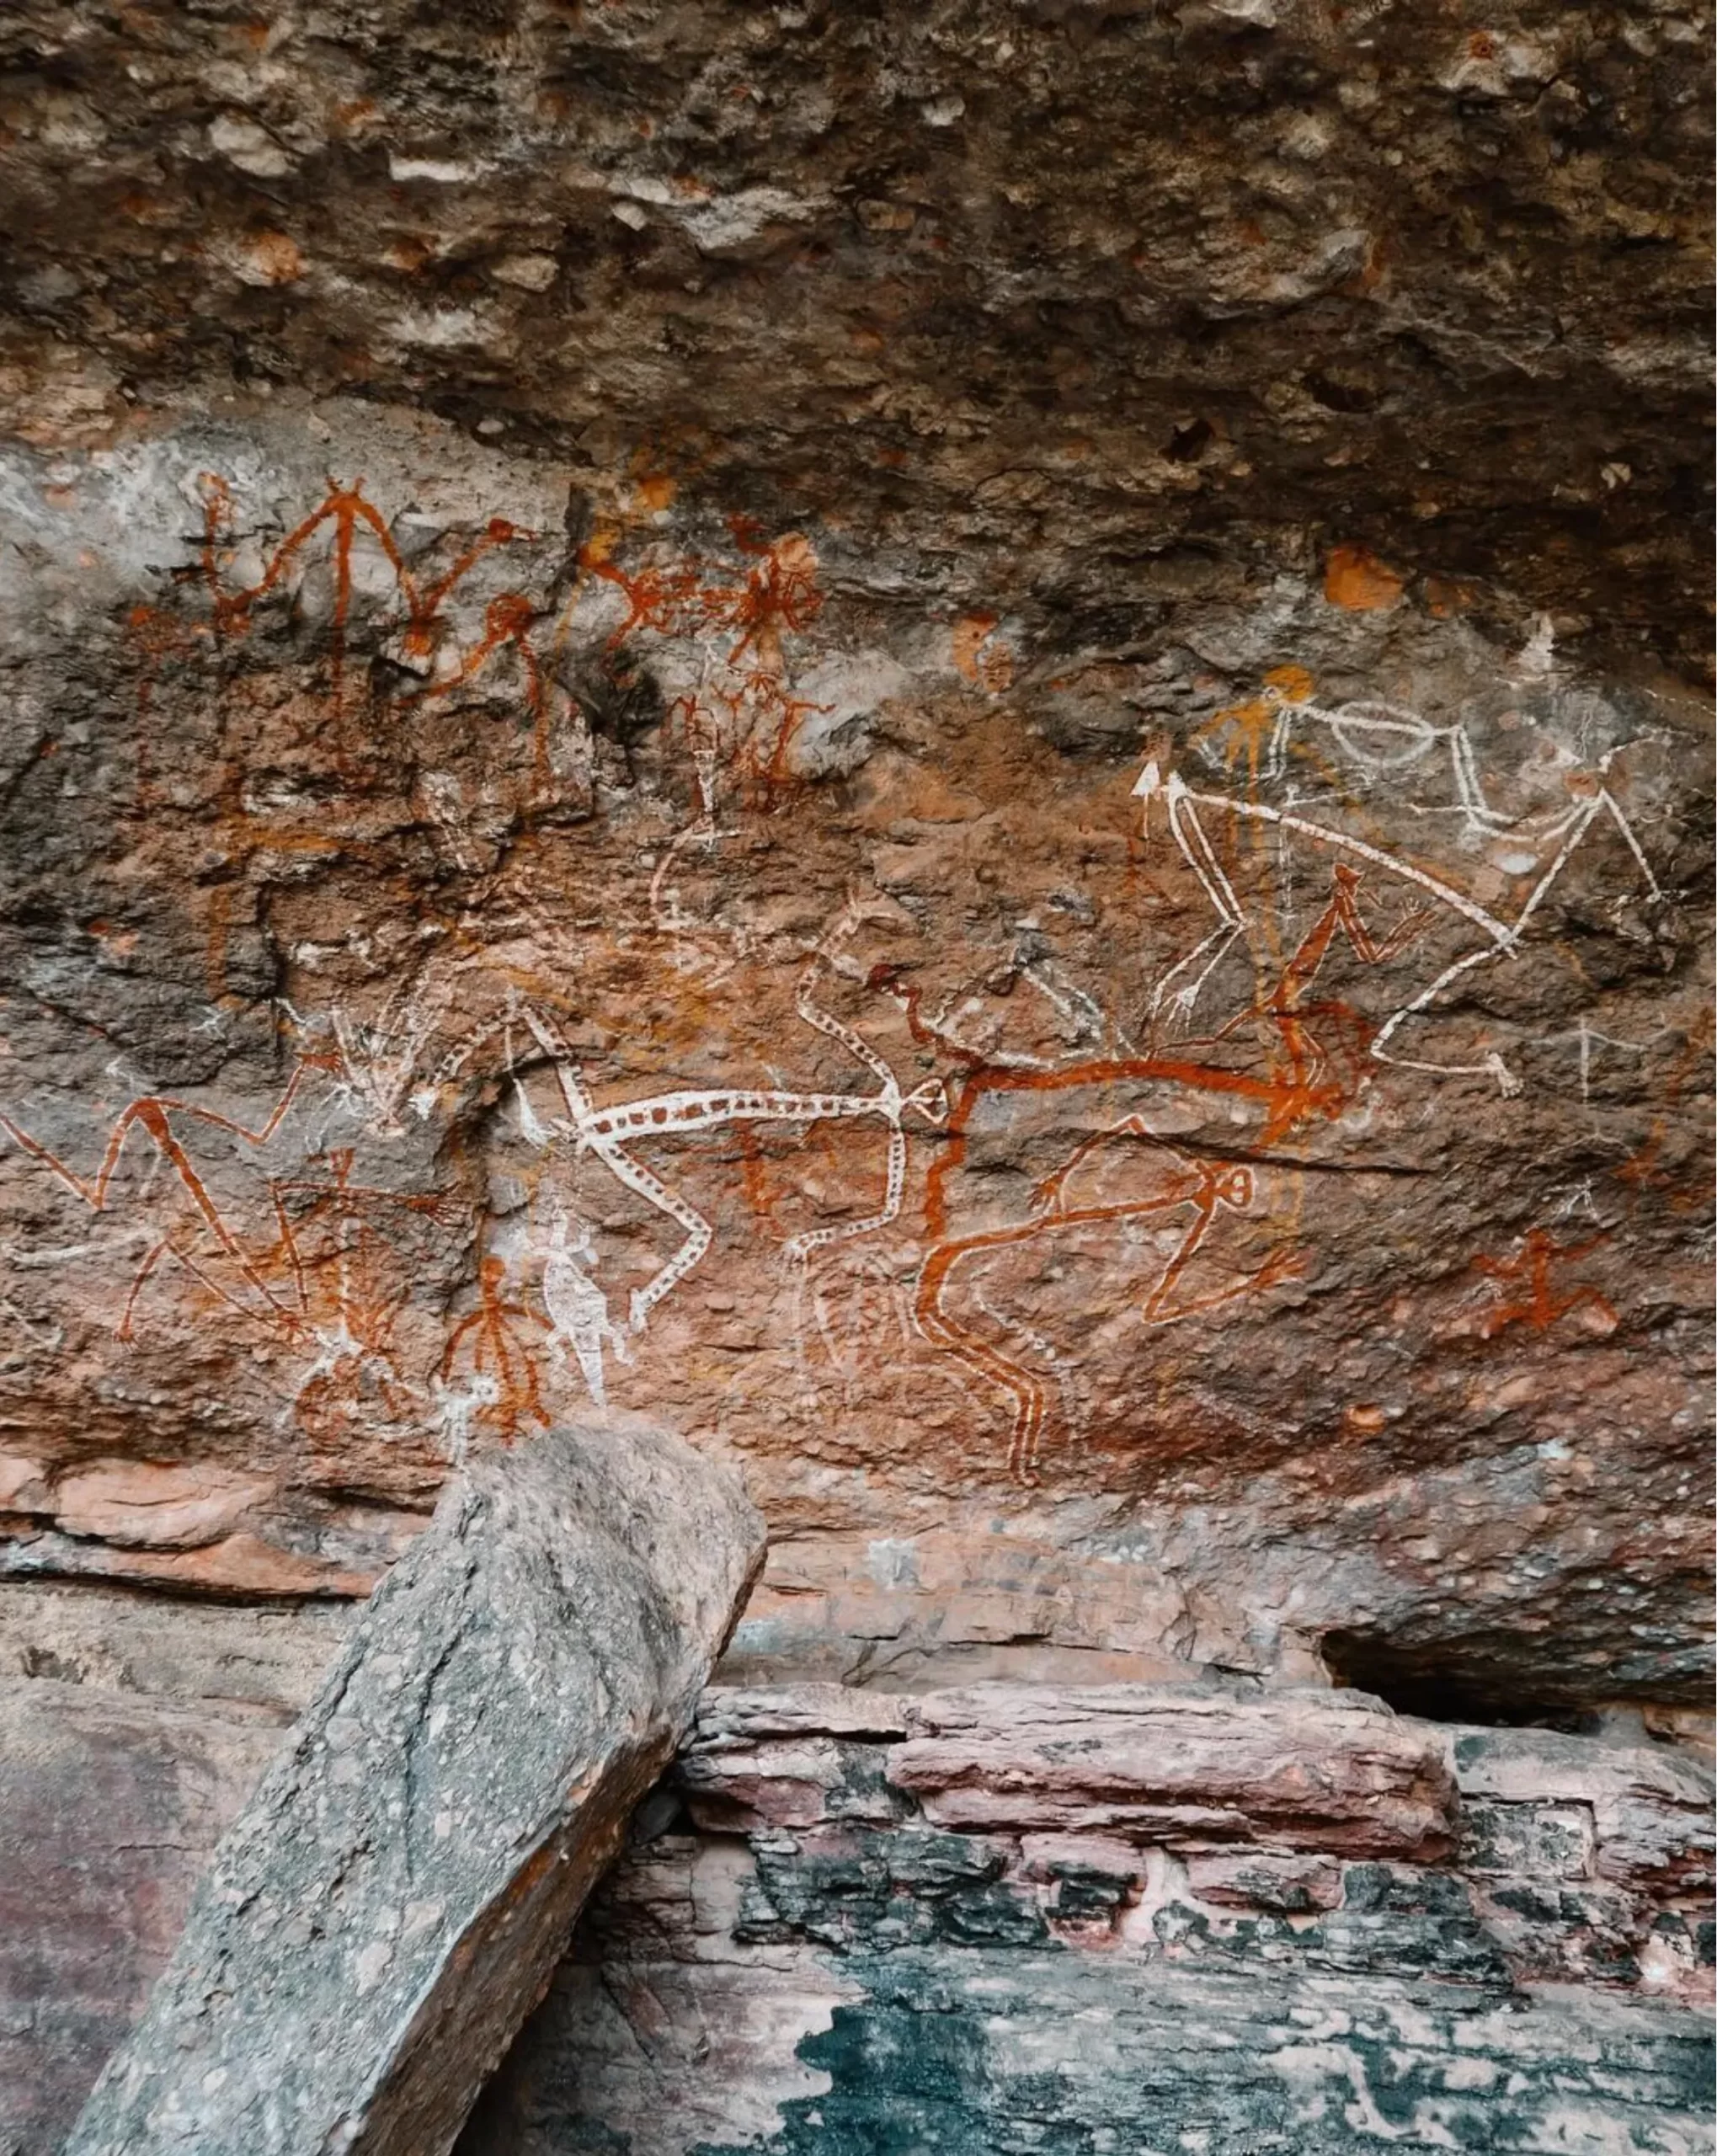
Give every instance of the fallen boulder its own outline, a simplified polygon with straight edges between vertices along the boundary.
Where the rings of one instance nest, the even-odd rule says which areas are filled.
[[[378,1588],[339,1663],[214,1855],[176,1951],[135,2031],[109,2063],[66,2148],[69,2156],[436,2156],[451,2147],[483,2081],[547,1983],[582,1903],[619,1846],[629,1813],[668,1763],[762,1558],[763,1524],[732,1477],[660,1429],[632,1422],[558,1430],[522,1451],[483,1460],[446,1491],[435,1521]]]

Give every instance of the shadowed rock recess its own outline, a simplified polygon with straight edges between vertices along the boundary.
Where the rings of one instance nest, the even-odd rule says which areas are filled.
[[[0,14],[0,2149],[56,2150],[170,1955],[198,1871],[372,1593],[465,1469],[533,1458],[556,1427],[664,1427],[744,1479],[770,1546],[698,1729],[472,2132],[487,2152],[1042,2150],[1065,2156],[1521,2147],[1632,2155],[1696,2146],[1709,1865],[1683,1836],[1709,1743],[1713,812],[1709,560],[1711,20],[1680,0],[1409,8],[1400,0],[1065,0],[718,8],[685,0],[16,3]]]

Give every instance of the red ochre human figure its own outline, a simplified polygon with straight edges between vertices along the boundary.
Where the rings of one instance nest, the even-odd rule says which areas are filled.
[[[421,585],[403,558],[384,516],[364,493],[361,478],[346,486],[329,477],[326,497],[270,552],[255,583],[230,590],[222,581],[222,555],[232,514],[232,489],[223,477],[206,471],[199,477],[204,522],[196,572],[211,595],[211,620],[188,623],[154,607],[134,607],[127,623],[143,661],[138,687],[140,734],[137,775],[138,805],[147,805],[152,788],[148,744],[154,681],[163,659],[190,650],[198,637],[223,640],[248,635],[256,607],[280,587],[319,532],[330,528],[335,589],[328,642],[330,675],[335,699],[342,699],[347,633],[354,593],[353,548],[360,534],[366,534],[386,560],[407,616],[402,640],[407,656],[423,662],[435,653],[437,621],[445,601],[481,559],[494,548],[534,536],[501,517],[493,517],[442,574]],[[525,672],[539,773],[547,762],[546,699],[540,664],[525,636],[535,611],[520,595],[509,592],[488,604],[481,643],[460,663],[451,682],[434,684],[432,693],[440,694],[468,680],[506,643],[517,647]],[[403,710],[420,700],[415,696],[403,699]]]
[[[458,691],[485,670],[496,654],[510,646],[516,653],[525,680],[525,712],[530,721],[532,741],[532,782],[539,795],[547,796],[552,787],[547,686],[541,659],[530,641],[529,632],[537,616],[536,606],[520,594],[507,592],[490,600],[485,611],[483,635],[453,672],[402,699],[399,707],[403,712]]]
[[[353,590],[352,548],[360,527],[370,533],[388,564],[408,611],[407,648],[419,656],[429,649],[431,626],[444,600],[487,552],[524,535],[505,518],[491,518],[481,536],[466,548],[442,576],[420,591],[385,519],[364,494],[361,478],[345,487],[329,477],[324,500],[288,533],[268,559],[258,583],[232,592],[221,588],[218,539],[230,514],[231,490],[216,474],[201,475],[205,504],[205,537],[201,555],[204,576],[210,587],[217,632],[237,633],[248,628],[252,610],[276,588],[297,556],[323,526],[332,523],[336,589],[332,625],[332,664],[338,685]]]
[[[806,715],[824,707],[791,696],[782,644],[784,634],[803,632],[821,610],[824,598],[816,582],[817,557],[808,540],[795,532],[770,542],[751,520],[729,519],[735,542],[749,563],[740,583],[733,580],[733,572],[691,560],[627,571],[611,558],[618,533],[606,531],[587,542],[579,558],[584,574],[616,587],[626,601],[627,615],[608,637],[606,649],[616,652],[637,630],[667,638],[724,635],[733,639],[719,658],[728,680],[706,680],[692,696],[678,700],[673,714],[691,742],[716,746],[724,761],[734,761],[768,801],[785,782],[790,747]]]
[[[679,564],[665,568],[647,567],[634,573],[625,571],[609,558],[614,535],[605,533],[586,543],[579,558],[582,571],[615,587],[626,600],[628,614],[606,640],[605,649],[613,654],[637,630],[644,629],[668,638],[684,632],[685,611],[694,606],[703,588],[696,565]]]
[[[1059,1230],[1191,1211],[1191,1217],[1180,1241],[1138,1307],[1145,1325],[1169,1325],[1261,1291],[1290,1276],[1298,1262],[1292,1252],[1277,1251],[1244,1280],[1203,1294],[1183,1297],[1177,1293],[1184,1274],[1221,1211],[1248,1212],[1256,1193],[1251,1169],[1228,1162],[1186,1157],[1150,1131],[1141,1118],[1129,1118],[1112,1129],[1083,1143],[1061,1168],[1035,1187],[1033,1219],[1011,1225],[941,1242],[929,1254],[920,1277],[914,1314],[925,1335],[1007,1394],[1015,1406],[1007,1470],[1016,1481],[1033,1484],[1047,1401],[1044,1386],[1033,1371],[973,1330],[947,1309],[945,1299],[957,1267],[978,1254],[1029,1242]],[[1065,1184],[1094,1150],[1120,1135],[1136,1136],[1163,1149],[1182,1164],[1163,1188],[1148,1197],[1070,1207],[1065,1203]]]
[[[527,1328],[547,1329],[547,1321],[524,1304],[505,1299],[506,1267],[504,1259],[490,1255],[481,1261],[477,1282],[479,1307],[456,1326],[447,1342],[439,1369],[444,1384],[451,1378],[467,1341],[472,1343],[467,1353],[472,1374],[493,1385],[494,1396],[477,1406],[474,1419],[494,1428],[509,1443],[519,1436],[520,1422],[527,1418],[546,1428],[550,1419],[541,1401],[533,1351],[525,1336]]]
[[[1619,1321],[1613,1306],[1595,1287],[1582,1283],[1560,1293],[1550,1284],[1553,1268],[1575,1262],[1608,1239],[1602,1233],[1570,1245],[1558,1245],[1546,1229],[1536,1226],[1527,1234],[1516,1257],[1505,1260],[1483,1255],[1472,1260],[1473,1267],[1491,1280],[1496,1300],[1485,1314],[1480,1327],[1480,1336],[1489,1340],[1517,1322],[1541,1333],[1578,1310],[1592,1310],[1605,1331]]]
[[[401,1191],[352,1182],[356,1150],[348,1145],[323,1154],[333,1179],[315,1176],[269,1178],[279,1238],[269,1257],[275,1270],[283,1264],[289,1269],[306,1326],[313,1324],[314,1277],[333,1271],[335,1281],[332,1310],[337,1324],[355,1324],[363,1308],[357,1284],[376,1278],[380,1260],[379,1242],[368,1216],[379,1212],[384,1216],[417,1215],[447,1228],[463,1217],[465,1208],[435,1192]],[[308,1200],[295,1217],[289,1200]],[[402,1309],[409,1290],[399,1297]]]
[[[319,1351],[292,1399],[296,1421],[312,1442],[326,1448],[337,1447],[378,1421],[398,1424],[416,1421],[420,1406],[413,1388],[403,1379],[397,1362],[397,1329],[410,1299],[410,1285],[387,1280],[375,1239],[362,1227],[355,1243],[343,1244],[331,1258],[334,1278],[331,1290],[313,1298],[307,1280],[307,1319]],[[316,1302],[327,1302],[332,1321],[314,1322]],[[306,1272],[321,1273],[330,1261],[308,1262]]]
[[[1373,935],[1357,908],[1362,872],[1340,862],[1333,869],[1330,899],[1285,964],[1272,990],[1221,1029],[1214,1038],[1225,1041],[1248,1021],[1262,1018],[1274,1027],[1281,1049],[1282,1096],[1267,1118],[1259,1142],[1268,1146],[1288,1134],[1309,1108],[1338,1114],[1373,1072],[1367,1054],[1372,1030],[1359,1013],[1337,998],[1308,999],[1339,933],[1362,965],[1384,964],[1413,941],[1432,917],[1430,908],[1417,908],[1408,913],[1391,935],[1381,939]],[[1346,1081],[1336,1077],[1331,1057],[1320,1035],[1331,1032],[1340,1038],[1350,1066]]]
[[[180,1116],[228,1134],[256,1150],[266,1147],[285,1121],[310,1070],[339,1069],[339,1057],[327,1054],[301,1059],[268,1118],[255,1129],[207,1108],[168,1096],[147,1096],[132,1101],[122,1110],[113,1126],[100,1162],[92,1177],[83,1177],[9,1117],[0,1112],[0,1127],[27,1155],[40,1162],[95,1213],[107,1212],[113,1181],[133,1131],[141,1131],[168,1165],[205,1226],[260,1303],[268,1319],[291,1330],[297,1321],[291,1306],[280,1301],[223,1214],[173,1126]],[[120,1339],[131,1341],[137,1296],[164,1257],[171,1255],[187,1262],[168,1233],[147,1251],[128,1293],[118,1330]],[[237,1308],[247,1307],[217,1289]]]
[[[189,1201],[198,1228],[187,1238],[183,1225],[168,1228],[150,1244],[131,1282],[115,1331],[126,1344],[135,1340],[137,1309],[143,1289],[168,1258],[200,1283],[212,1297],[296,1349],[315,1345],[319,1338],[312,1274],[333,1264],[356,1277],[374,1262],[365,1214],[376,1211],[427,1216],[445,1225],[461,1210],[438,1194],[395,1191],[352,1182],[355,1151],[345,1147],[326,1154],[333,1180],[311,1175],[267,1177],[267,1191],[276,1230],[271,1248],[248,1247],[219,1204],[175,1123],[182,1120],[221,1132],[260,1153],[280,1131],[312,1072],[349,1075],[344,1055],[333,1049],[302,1056],[269,1115],[255,1126],[170,1096],[146,1096],[127,1103],[112,1126],[99,1163],[92,1176],[81,1176],[9,1116],[0,1112],[0,1129],[30,1158],[42,1164],[94,1213],[109,1213],[118,1202],[114,1184],[132,1134],[141,1132],[169,1168],[178,1187]],[[196,1248],[205,1232],[237,1276],[237,1285],[210,1269],[208,1245]],[[334,1315],[361,1337],[362,1315],[342,1304]],[[323,1239],[314,1255],[305,1256],[306,1239],[312,1231]],[[295,1217],[289,1206],[300,1199],[309,1201]]]
[[[739,639],[728,656],[733,664],[754,649],[767,670],[779,675],[782,664],[781,639],[783,630],[801,633],[821,611],[824,598],[816,582],[817,557],[808,540],[795,532],[770,542],[753,520],[730,518],[728,526],[741,552],[756,562],[742,588],[711,592],[709,610],[712,623],[739,630]]]

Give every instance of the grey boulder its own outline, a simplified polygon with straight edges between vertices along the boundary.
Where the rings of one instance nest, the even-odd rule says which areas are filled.
[[[557,1430],[524,1450],[486,1460],[448,1487],[433,1523],[377,1589],[344,1654],[211,1860],[176,1952],[133,2034],[109,2062],[67,2146],[67,2156],[435,2156],[450,2148],[485,2078],[545,1988],[584,1898],[620,1845],[629,1813],[669,1761],[763,1556],[764,1527],[735,1481],[675,1437],[628,1421]]]

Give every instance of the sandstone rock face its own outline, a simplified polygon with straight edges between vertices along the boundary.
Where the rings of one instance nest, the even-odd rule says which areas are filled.
[[[1368,1727],[1350,1710],[1325,1719],[1322,1697],[1312,1707],[1291,1694],[1237,1717],[1222,1703],[1190,1702],[1122,1688],[1085,1696],[1051,1691],[1012,1693],[998,1703],[988,1694],[935,1695],[908,1710],[904,1742],[888,1758],[890,1784],[915,1794],[930,1823],[959,1828],[1016,1827],[1024,1829],[1234,1833],[1265,1844],[1305,1845],[1307,1809],[1319,1818],[1314,1846],[1373,1854],[1424,1855],[1448,1839],[1452,1786],[1440,1748],[1388,1718]]]
[[[1261,2149],[1329,2156],[1373,2148],[1694,2152],[1709,2138],[1709,1773],[1663,1748],[1400,1721],[1359,1694],[1068,1688],[1058,1739],[1033,1690],[999,1684],[856,1707],[834,1687],[707,1694],[676,1776],[689,1815],[652,1817],[584,1924],[572,1956],[461,2143],[461,2156],[706,2156],[933,2147],[949,2151]],[[1241,1762],[1249,1793],[1272,1785],[1282,1797],[1262,1823],[1230,1801]],[[1390,1812],[1389,1789],[1413,1790],[1411,1812]]]
[[[1562,1968],[1581,1924],[1645,1967],[1680,1966],[1601,1899],[1656,1893],[1651,1774],[1709,1708],[1712,1121],[1709,7],[1506,0],[1481,20],[1371,0],[1041,0],[952,7],[371,0],[361,8],[18,1],[0,32],[0,1588],[47,1612],[19,1651],[88,1671],[54,1775],[99,1738],[140,1761],[102,1864],[141,1891],[159,1838],[163,1913],[243,1781],[235,1755],[173,1813],[151,1694],[167,1663],[125,1598],[302,1616],[307,1661],[422,1534],[449,1479],[573,1421],[643,1414],[744,1475],[771,1549],[721,1674],[810,1719],[744,1742],[769,1832],[816,1832],[849,1742],[899,1753],[887,1832],[1008,1842],[1034,1894],[1069,1837],[1125,1873],[1139,1835],[1230,1822],[1183,1859],[1197,1922],[1351,1926],[1357,1865],[1480,1881],[1474,1820],[1507,1853],[1524,1804],[1563,1807],[1536,1835],[1584,1866],[1552,1892],[1511,1854],[1473,1966]],[[1365,1976],[1261,1964],[1164,1970],[1068,1950],[1069,2014],[1112,2008],[1144,2068],[1175,2027],[1272,2057],[1300,1995]],[[1661,2050],[1607,1979],[1572,2015],[1419,2023],[1397,1997],[1366,2041],[1453,2058],[1470,2036],[1506,2089],[1510,2040],[1634,2059],[1660,2113]],[[798,2087],[794,1994],[835,1997],[799,1940],[743,1950],[754,2139],[778,2132],[771,2075]],[[1339,1722],[1364,1742],[1309,1812],[1302,1694],[1336,1681],[1401,1710]],[[853,2073],[939,1983],[934,1958],[881,1974]],[[1638,1772],[1565,1800],[1559,1745],[1627,1734]],[[1521,2134],[1626,2137],[1585,2067],[1565,2116],[1527,2107]],[[1232,1772],[1208,1765],[1208,1698],[1245,1684],[1295,1700],[1232,1727]],[[713,1911],[741,1856],[712,1827],[673,1886]],[[869,1721],[1015,1685],[1012,1724]],[[984,1965],[1015,2036],[1040,1980],[1031,1940]],[[106,2043],[168,1943],[163,1915],[91,2023]],[[211,1647],[195,1664],[224,1700],[275,1682]],[[1064,1690],[1108,1780],[1053,1754]],[[953,2101],[978,2036],[956,2015],[957,2056],[921,2069]],[[1499,1729],[1489,1765],[1410,1732]],[[1100,2090],[1090,2129],[1154,2143]],[[1317,2102],[1372,2119],[1346,2065]],[[989,1779],[996,1745],[1032,1764],[1018,1793]],[[60,2051],[51,2110],[95,2072]],[[1192,2108],[1209,2152],[1243,2128]]]
[[[360,1595],[419,1529],[451,1462],[613,1401],[743,1463],[775,1546],[733,1673],[1150,1679],[1181,1671],[1343,1675],[1485,1713],[1692,1698],[1703,1683],[1710,1107],[1709,701],[1699,686],[1707,181],[1704,18],[1689,8],[1505,11],[1479,26],[1283,4],[763,13],[504,6],[104,19],[33,0],[5,24],[10,312],[1,312],[7,696],[0,703],[2,1555],[13,1576],[94,1576],[226,1596]]]
[[[761,1555],[761,1524],[733,1481],[676,1440],[644,1428],[560,1431],[451,1486],[435,1523],[379,1588],[319,1694],[214,1856],[174,1956],[138,2026],[109,2063],[66,2148],[81,2156],[362,2150],[381,2156],[430,2156],[450,2147],[483,2079],[547,1980],[582,1902],[684,1727]]]
[[[176,1943],[199,1874],[340,1646],[353,1605],[332,1601],[253,1608],[208,1600],[172,1600],[84,1583],[34,1582],[0,1587],[0,2147],[24,2156],[56,2156],[104,2062],[130,2030]]]
[[[1670,681],[1608,678],[1561,656],[1552,623],[1501,642],[1421,582],[1357,606],[1351,562],[1173,597],[1070,654],[1041,623],[919,588],[874,536],[731,523],[675,496],[672,465],[605,480],[471,448],[429,421],[338,405],[216,424],[182,419],[110,450],[15,460],[19,656],[0,1172],[11,1216],[8,1567],[266,1595],[360,1592],[410,1539],[451,1462],[608,1402],[653,1411],[744,1467],[775,1530],[775,1559],[738,1652],[850,1676],[1026,1644],[1146,1678],[1175,1665],[1314,1674],[1322,1643],[1506,1703],[1675,1699],[1699,1684],[1707,1050],[1704,839],[1710,804],[1694,707]]]

